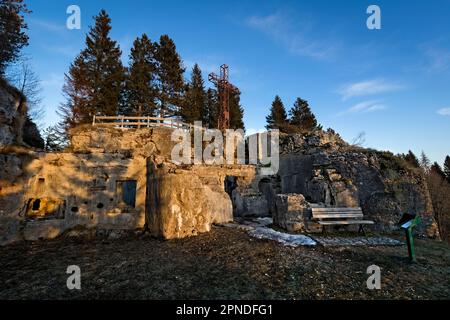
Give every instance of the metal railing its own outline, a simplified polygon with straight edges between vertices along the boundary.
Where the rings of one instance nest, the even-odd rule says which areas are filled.
[[[142,116],[94,116],[92,124],[93,126],[98,125],[103,125],[112,126],[124,129],[129,128],[161,127],[165,127],[179,129],[185,129],[189,130],[193,128],[193,125],[183,122],[173,118],[150,117]]]

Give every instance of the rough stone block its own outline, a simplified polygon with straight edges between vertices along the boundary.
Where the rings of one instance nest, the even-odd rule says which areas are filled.
[[[307,213],[309,205],[302,194],[278,194],[276,198],[276,212],[273,217],[274,223],[280,227],[290,232],[302,232],[306,231],[305,223],[307,219]]]
[[[269,206],[268,202],[266,198],[263,194],[259,193],[247,193],[244,191],[233,190],[232,196],[234,205],[235,215],[241,217],[267,217],[270,215],[269,210]]]

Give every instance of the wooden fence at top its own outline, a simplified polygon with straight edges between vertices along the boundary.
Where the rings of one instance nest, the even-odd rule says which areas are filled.
[[[98,125],[103,125],[112,126],[120,128],[134,128],[157,127],[164,127],[189,130],[195,127],[191,124],[185,123],[173,118],[150,117],[140,116],[94,116],[92,124],[93,126]]]

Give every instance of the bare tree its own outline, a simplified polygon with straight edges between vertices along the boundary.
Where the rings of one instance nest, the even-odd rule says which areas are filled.
[[[363,131],[359,133],[357,137],[353,139],[352,144],[353,147],[363,147],[366,141],[365,136],[366,138],[366,133]]]
[[[26,58],[22,58],[18,63],[8,68],[7,75],[8,81],[14,86],[27,98],[28,116],[40,127],[45,116],[45,112],[42,103],[42,87],[40,79],[31,67]]]

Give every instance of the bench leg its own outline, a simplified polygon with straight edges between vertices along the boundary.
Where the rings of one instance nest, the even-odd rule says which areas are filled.
[[[359,229],[358,233],[362,233],[365,237],[366,235],[366,233],[363,225],[361,224],[359,228]]]

